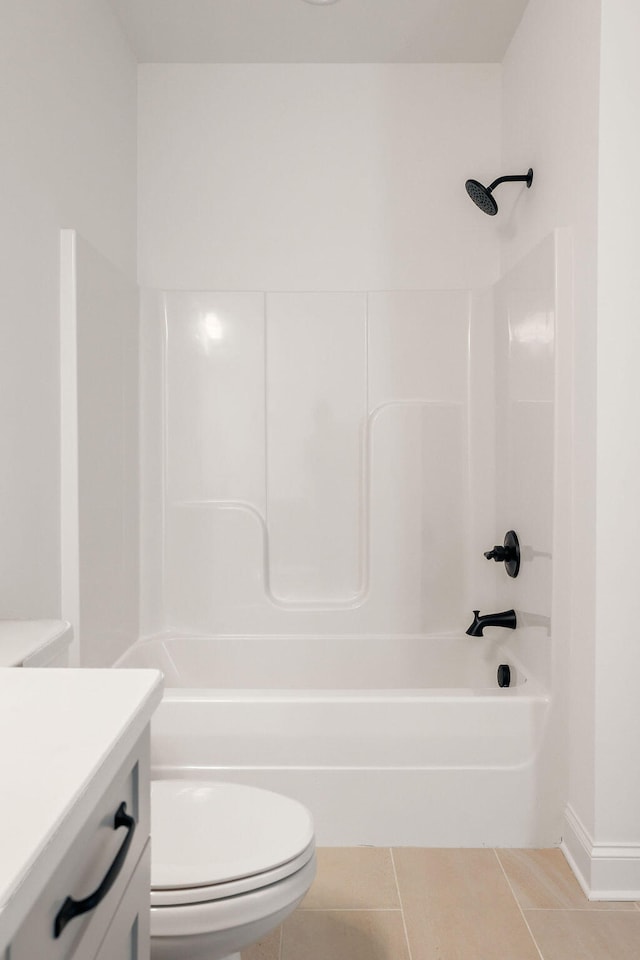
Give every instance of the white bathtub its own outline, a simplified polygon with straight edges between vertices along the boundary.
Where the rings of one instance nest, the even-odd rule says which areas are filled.
[[[491,644],[479,638],[347,638],[199,637],[141,640],[115,665],[121,667],[159,667],[165,674],[166,692],[152,725],[152,760],[154,776],[228,779],[278,790],[302,800],[315,815],[319,843],[327,845],[547,846],[559,841],[554,832],[557,817],[546,797],[542,759],[550,705],[548,695],[512,665],[515,683],[503,690],[496,683],[497,657]]]

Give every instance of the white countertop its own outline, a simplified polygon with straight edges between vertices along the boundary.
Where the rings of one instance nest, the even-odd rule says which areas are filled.
[[[105,760],[121,762],[145,728],[162,695],[162,673],[152,670],[35,669],[0,669],[0,763],[1,773],[0,806],[0,953],[26,915],[58,859],[73,842],[78,806],[90,810],[104,788]]]
[[[48,620],[0,620],[0,666],[9,667],[21,665],[27,657],[32,658],[40,651],[64,649],[68,645],[71,638],[70,624],[64,621],[50,619]]]

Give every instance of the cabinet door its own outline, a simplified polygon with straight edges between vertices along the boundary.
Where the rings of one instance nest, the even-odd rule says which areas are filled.
[[[96,956],[95,960],[149,960],[150,896],[150,843],[146,847],[127,887]]]

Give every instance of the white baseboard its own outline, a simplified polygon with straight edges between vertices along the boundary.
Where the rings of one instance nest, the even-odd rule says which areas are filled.
[[[588,899],[594,901],[640,901],[640,844],[608,844],[596,843],[584,826],[572,807],[568,805],[565,811],[563,837],[561,848],[579,883]]]

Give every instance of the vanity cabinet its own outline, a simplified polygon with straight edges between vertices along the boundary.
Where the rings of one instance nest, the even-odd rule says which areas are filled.
[[[0,908],[0,959],[14,960],[149,960],[150,827],[149,788],[150,771],[149,720],[161,693],[161,675],[151,671],[138,671],[138,684],[130,685],[126,671],[14,671],[15,683],[26,693],[33,678],[40,691],[47,691],[57,709],[41,739],[47,751],[44,756],[33,755],[34,768],[29,768],[30,784],[23,780],[25,824],[18,824],[17,846],[23,846],[30,861],[21,865],[15,855],[15,877]],[[15,782],[14,817],[20,810],[20,781]],[[27,817],[34,813],[34,832],[29,850]],[[8,826],[0,827],[12,853]],[[78,751],[63,737],[77,737]],[[0,676],[0,696],[3,682],[11,687],[11,678]],[[37,835],[43,824],[51,826],[48,833]],[[52,810],[47,809],[47,793],[51,794]],[[52,728],[58,727],[63,739],[59,740]],[[0,863],[0,893],[3,878]],[[24,702],[18,694],[14,702]]]
[[[150,877],[150,846],[148,842],[128,885],[96,956],[96,960],[147,960],[149,953],[150,921],[149,893]]]
[[[112,923],[121,925],[120,911],[130,914],[130,905],[124,894],[136,873],[139,886],[146,883],[143,899],[134,905],[133,924],[138,913],[149,913],[150,876],[141,877],[146,861],[143,857],[148,846],[150,828],[149,817],[149,749],[147,732],[136,745],[83,823],[76,822],[77,834],[46,887],[30,911],[11,943],[11,960],[34,960],[40,956],[49,960],[93,960]],[[115,816],[120,809],[129,824],[115,828]],[[73,915],[78,906],[89,908],[79,915]],[[99,901],[90,907],[92,900]]]

